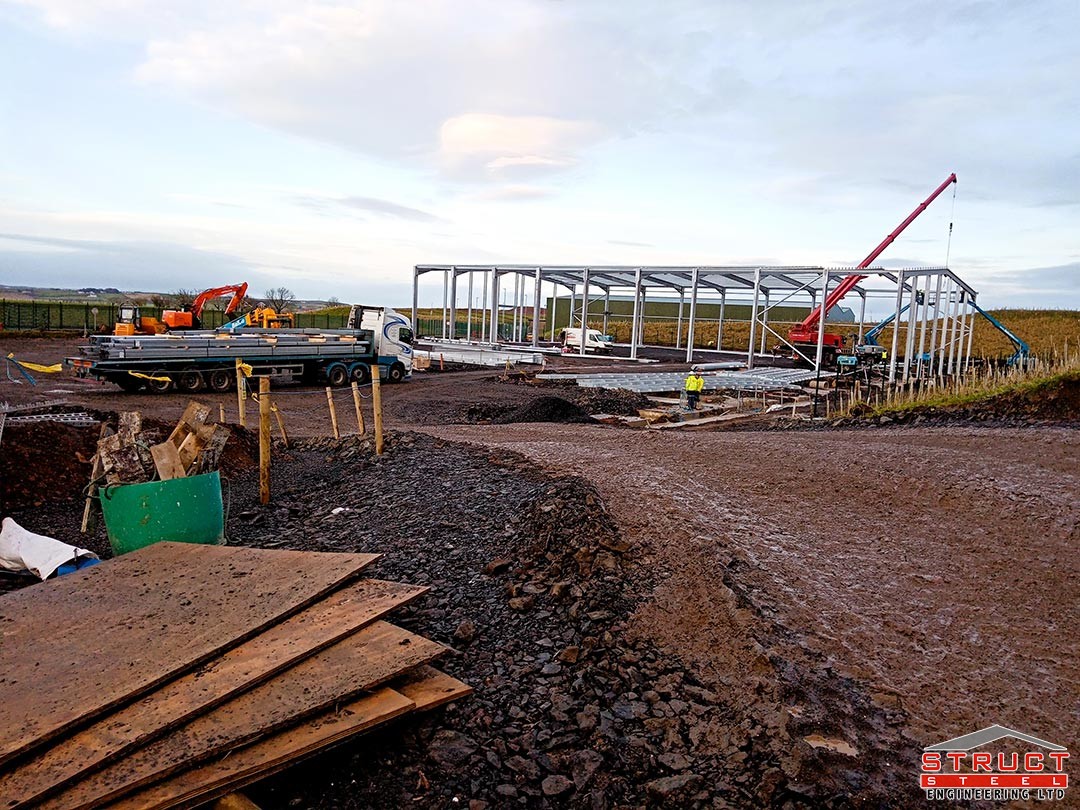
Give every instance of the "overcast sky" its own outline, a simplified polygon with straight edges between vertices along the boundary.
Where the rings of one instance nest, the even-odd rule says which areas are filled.
[[[256,290],[284,283],[303,297],[404,304],[414,263],[477,263],[856,264],[953,170],[959,175],[956,200],[945,194],[882,258],[891,265],[945,263],[949,217],[956,220],[949,264],[978,289],[984,305],[1080,307],[1080,2],[857,2],[554,0],[353,0],[0,0],[0,283],[162,289],[250,281]]]

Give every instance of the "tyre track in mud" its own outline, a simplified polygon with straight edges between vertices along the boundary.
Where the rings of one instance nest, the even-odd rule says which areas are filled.
[[[1075,544],[1080,537],[1080,433],[1064,429],[911,428],[899,430],[671,435],[573,424],[423,428],[437,436],[517,451],[558,472],[580,474],[596,484],[627,538],[645,546],[641,561],[661,581],[635,618],[635,630],[673,651],[718,685],[755,691],[766,704],[798,701],[776,685],[769,669],[814,670],[814,678],[850,677],[882,711],[903,711],[903,732],[921,746],[997,722],[1051,739],[1075,740],[1080,693],[1076,681],[1080,580]],[[788,716],[799,717],[807,707],[788,705]]]

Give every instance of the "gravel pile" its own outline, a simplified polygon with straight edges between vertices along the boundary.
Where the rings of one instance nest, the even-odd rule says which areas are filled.
[[[390,434],[386,456],[373,458],[369,440],[317,441],[292,452],[275,467],[275,503],[254,507],[254,480],[238,482],[229,534],[231,543],[336,551],[377,551],[385,554],[371,575],[429,585],[433,591],[395,620],[461,651],[442,666],[474,687],[476,694],[439,714],[351,744],[255,789],[255,801],[270,807],[442,807],[555,806],[688,805],[726,793],[737,806],[772,801],[778,783],[755,740],[765,729],[749,721],[720,747],[704,744],[720,728],[739,723],[738,708],[707,689],[678,660],[656,649],[626,643],[625,624],[649,584],[592,486],[577,478],[551,478],[511,452],[479,450],[411,434]]]

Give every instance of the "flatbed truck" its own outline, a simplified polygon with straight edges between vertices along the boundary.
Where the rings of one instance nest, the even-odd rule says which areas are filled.
[[[370,329],[336,330],[297,329],[277,329],[266,331],[245,329],[224,333],[205,331],[147,336],[92,336],[88,345],[80,347],[79,355],[64,360],[81,377],[93,377],[113,383],[128,391],[147,390],[153,392],[179,391],[193,393],[203,390],[225,392],[235,388],[237,359],[253,367],[254,374],[271,376],[281,381],[342,387],[352,382],[367,383],[376,367],[381,378],[391,382],[401,381],[411,374],[412,353],[379,353],[374,332]]]

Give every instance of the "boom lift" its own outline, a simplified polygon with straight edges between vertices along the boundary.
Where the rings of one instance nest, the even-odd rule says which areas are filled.
[[[813,356],[816,352],[820,320],[867,276],[856,272],[846,276],[827,297],[823,304],[813,309],[804,321],[789,331],[788,339],[795,349],[795,359]],[[893,241],[949,186],[957,181],[956,173],[952,174],[925,200],[859,264],[855,270],[867,269]],[[825,332],[823,336],[823,364],[830,366],[843,347],[844,339],[840,334]]]

